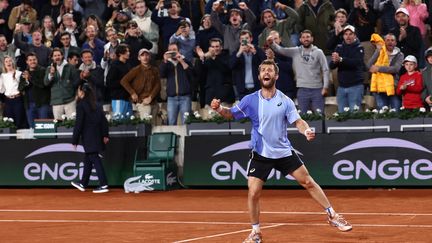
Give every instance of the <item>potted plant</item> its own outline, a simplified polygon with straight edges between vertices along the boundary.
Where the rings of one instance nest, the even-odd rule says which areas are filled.
[[[423,120],[424,125],[430,125],[432,126],[432,107],[431,107],[428,109],[430,110],[425,113],[424,122]],[[432,127],[428,127],[424,127],[424,131],[432,131]]]
[[[403,107],[401,107],[399,112],[398,113],[398,117],[401,121],[400,131],[423,131],[424,118],[426,114],[426,109],[422,107],[423,108],[413,109],[406,109]],[[414,127],[406,127],[403,125],[409,125]]]
[[[314,129],[315,133],[323,133],[323,124],[325,116],[324,115],[320,109],[316,109],[315,111],[308,110],[307,112],[303,113],[299,110],[300,115],[303,120],[307,121],[310,127]]]
[[[64,114],[61,116],[62,120],[54,120],[54,121],[56,125],[56,132],[59,133],[71,133],[68,135],[57,135],[57,138],[68,138],[72,136],[74,126],[75,126],[76,113],[74,111],[69,118]]]
[[[148,115],[142,118],[126,113],[126,116],[120,115],[116,115],[112,116],[108,114],[106,117],[109,123],[110,131],[112,136],[116,137],[121,136],[135,136],[135,134],[131,134],[136,131],[138,137],[143,137],[151,134],[151,124],[152,116]]]
[[[209,110],[208,118],[204,119],[197,110],[192,114],[185,112],[184,115],[187,132],[187,135],[228,135],[230,127],[230,120],[226,119],[213,110]]]
[[[11,134],[16,133],[16,126],[15,126],[13,118],[6,117],[2,117],[4,118],[0,119],[0,133],[3,134]],[[9,136],[0,136],[0,139],[8,139],[11,137]]]
[[[356,132],[373,132],[373,121],[374,113],[367,109],[363,112],[359,111],[359,107],[357,105],[352,111],[349,107],[345,107],[343,112],[337,112],[330,116],[328,120],[325,121],[325,127],[327,133],[333,133]]]

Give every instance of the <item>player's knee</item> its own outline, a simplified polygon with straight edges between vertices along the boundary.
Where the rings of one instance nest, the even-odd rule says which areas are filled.
[[[315,183],[313,179],[309,176],[307,177],[305,177],[304,180],[303,180],[299,183],[306,189],[311,189],[315,187]]]
[[[258,200],[260,196],[261,192],[260,194],[260,191],[256,190],[249,190],[249,191],[248,195],[250,199],[254,200]]]

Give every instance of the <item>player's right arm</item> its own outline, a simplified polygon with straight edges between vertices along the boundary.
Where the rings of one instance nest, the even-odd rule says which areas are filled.
[[[233,116],[230,109],[226,107],[223,107],[220,103],[220,99],[213,99],[211,103],[211,108],[216,111],[222,116],[227,119],[232,119],[233,117]]]

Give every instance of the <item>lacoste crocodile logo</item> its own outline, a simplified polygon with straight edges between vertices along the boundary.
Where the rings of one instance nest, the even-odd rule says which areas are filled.
[[[151,187],[154,183],[155,182],[146,182],[142,180],[140,180],[142,177],[142,175],[134,177],[132,177],[127,179],[124,183],[124,189],[126,193],[132,192],[137,193],[139,193],[143,191],[153,191],[154,189],[155,188]],[[146,174],[146,177],[148,177],[148,174]]]

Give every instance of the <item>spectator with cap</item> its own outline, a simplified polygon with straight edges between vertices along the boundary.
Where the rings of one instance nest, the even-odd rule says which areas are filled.
[[[130,62],[132,68],[140,64],[138,52],[142,49],[144,48],[148,50],[152,49],[152,43],[147,39],[146,39],[135,21],[132,20],[128,22],[124,43],[128,45],[130,49],[131,54],[130,55],[129,64]]]
[[[131,19],[130,15],[126,12],[122,10],[117,10],[113,12],[111,17],[109,21],[107,22],[106,27],[107,28],[115,28],[121,40],[122,39],[123,40],[124,39],[126,34],[127,28],[128,23]]]
[[[185,20],[184,20],[179,23],[179,25],[177,31],[170,38],[170,44],[173,43],[177,43],[177,45],[179,49],[179,51],[184,57],[188,62],[192,63],[193,59],[193,53],[195,46],[196,41],[195,36],[195,34],[192,28],[190,23]]]
[[[296,11],[288,6],[278,2],[274,5],[277,9],[281,9],[286,15],[287,17],[283,19],[279,20],[274,12],[270,9],[265,9],[261,14],[261,23],[266,26],[261,33],[258,38],[258,43],[259,47],[263,48],[266,44],[266,40],[270,32],[274,30],[278,32],[285,47],[295,46],[298,40],[292,40],[291,36],[298,38],[298,32],[296,35],[296,26],[299,20],[299,17]]]
[[[107,74],[106,81],[107,90],[109,94],[111,101],[112,111],[115,116],[127,116],[132,114],[132,105],[129,100],[129,93],[123,87],[120,83],[120,80],[130,71],[131,67],[128,61],[130,56],[130,52],[129,48],[127,44],[120,44],[116,49],[115,53],[117,57],[111,64]]]
[[[423,90],[423,83],[422,74],[418,71],[417,66],[417,58],[409,54],[404,60],[403,65],[406,71],[400,78],[397,89],[397,94],[402,96],[402,104],[404,108],[411,109],[416,109],[424,107],[423,100],[421,95]]]
[[[157,108],[156,99],[160,92],[161,86],[158,67],[151,65],[151,52],[147,49],[144,48],[139,51],[138,56],[140,63],[141,64],[133,68],[121,79],[120,83],[129,94],[130,96],[130,100],[135,104],[139,114],[140,118],[143,119],[151,115],[156,113]]]
[[[374,0],[373,3],[373,7],[375,11],[379,14],[381,22],[380,31],[381,34],[385,34],[389,33],[389,31],[397,26],[397,24],[394,16],[396,11],[400,6],[400,1],[398,0]]]
[[[245,29],[251,31],[253,29],[256,19],[256,18],[252,11],[250,10],[245,2],[239,2],[239,9],[234,8],[229,11],[229,24],[226,25],[221,22],[218,16],[218,9],[222,3],[220,2],[214,2],[213,5],[211,15],[211,20],[214,27],[223,35],[224,41],[224,49],[228,51],[230,55],[235,52],[237,52],[240,46],[240,32]],[[245,22],[243,22],[243,15],[244,13]]]
[[[422,98],[425,103],[428,107],[432,107],[432,56],[432,47],[429,47],[425,52],[424,56],[425,56],[426,61],[426,65],[422,72],[423,85]]]
[[[170,37],[177,31],[180,22],[185,19],[190,23],[190,20],[181,16],[180,15],[181,9],[180,2],[172,0],[169,6],[164,5],[164,0],[159,0],[159,1],[154,10],[151,17],[152,21],[158,25],[161,33],[162,45],[162,50],[166,50],[168,46]],[[164,14],[167,12],[167,15]]]
[[[179,113],[181,117],[181,124],[184,124],[184,113],[191,111],[191,87],[193,72],[193,67],[191,63],[187,61],[179,51],[179,49],[176,43],[171,43],[168,47],[168,51],[163,54],[163,61],[159,67],[161,78],[167,78],[167,97],[168,125],[177,125],[177,120]]]
[[[13,31],[16,27],[15,25],[18,23],[23,23],[23,21],[27,21],[30,23],[36,23],[37,18],[37,14],[36,10],[32,7],[32,1],[30,0],[22,0],[20,5],[17,6],[13,8],[11,12],[9,17],[8,22],[9,29]]]
[[[409,20],[409,11],[405,8],[400,8],[396,10],[395,17],[396,21],[398,25],[389,32],[392,33],[397,37],[397,47],[399,47],[401,51],[405,56],[412,55],[418,59],[420,55],[422,39],[420,31],[417,27],[410,25]]]
[[[399,79],[399,73],[404,59],[404,55],[396,45],[396,37],[390,33],[384,36],[384,41],[378,34],[373,34],[371,39],[376,48],[375,52],[368,62],[367,67],[369,71],[372,75],[370,89],[374,95],[378,110],[385,106],[393,108],[398,111],[401,105],[401,97],[396,94],[396,89]]]
[[[331,57],[330,68],[333,69],[338,68],[338,76],[339,86],[337,90],[337,95],[338,111],[343,112],[345,107],[349,107],[351,111],[356,107],[361,107],[364,91],[363,81],[364,77],[363,73],[364,71],[364,50],[356,36],[355,28],[351,25],[347,25],[343,30],[343,36],[344,40],[343,43],[337,46]]]
[[[152,11],[148,8],[147,3],[143,0],[137,0],[135,4],[135,17],[131,20],[133,20],[137,23],[139,28],[143,34],[145,38],[149,40],[153,45],[151,49],[150,50],[152,54],[156,55],[158,52],[159,30],[159,29],[158,25],[151,20]]]

